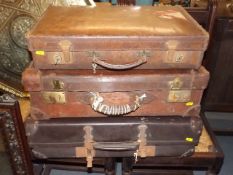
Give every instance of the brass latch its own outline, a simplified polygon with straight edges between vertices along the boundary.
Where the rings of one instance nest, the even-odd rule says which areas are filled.
[[[151,55],[149,51],[143,50],[138,52],[138,57],[143,57],[141,58],[145,59],[146,62],[147,58],[149,58]]]
[[[176,78],[168,83],[169,85],[170,90],[169,91],[167,101],[170,102],[187,102],[191,100],[191,90],[185,90],[181,89],[183,86],[183,81],[178,77],[176,77]]]
[[[53,89],[56,90],[63,90],[64,88],[64,82],[63,82],[60,80],[53,80],[52,83]]]
[[[48,92],[42,92],[42,96],[46,103],[57,104],[62,104],[66,103],[65,92],[50,92],[46,91]]]
[[[166,101],[171,102],[189,102],[191,99],[191,90],[170,90],[168,96],[168,100]]]
[[[42,92],[42,96],[44,100],[46,103],[57,104],[62,104],[66,103],[66,98],[65,93],[66,92],[60,91],[64,89],[64,82],[63,82],[59,80],[53,80],[51,83],[51,85],[54,91],[46,91]]]
[[[53,62],[55,65],[58,64],[66,64],[71,62],[71,59],[70,48],[72,44],[70,41],[66,40],[63,40],[58,43],[58,44],[61,50],[62,50],[62,54],[61,52],[54,52],[52,58],[53,58]]]
[[[93,128],[90,126],[85,126],[84,129],[85,134],[84,137],[84,147],[76,147],[76,157],[85,157],[87,162],[87,167],[90,168],[93,166],[93,158],[95,155],[95,151],[93,146],[94,140],[93,142],[93,137],[92,132]]]
[[[185,56],[183,51],[177,51],[176,49],[179,43],[177,42],[179,41],[171,40],[166,43],[168,48],[167,57],[165,60],[166,63],[183,63],[184,61],[184,56]]]
[[[183,85],[183,81],[178,77],[177,76],[174,80],[170,81],[169,82],[170,89],[181,89]]]

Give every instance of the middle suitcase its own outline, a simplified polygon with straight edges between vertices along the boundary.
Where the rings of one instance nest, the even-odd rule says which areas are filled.
[[[30,92],[31,98],[31,113],[33,117],[43,119],[43,116],[48,116],[52,118],[61,117],[80,116],[85,117],[92,116],[117,115],[151,116],[160,115],[185,115],[190,114],[194,115],[199,114],[199,106],[203,91],[206,87],[208,82],[209,76],[208,72],[202,66],[198,71],[190,70],[149,70],[141,71],[133,70],[116,72],[101,70],[96,74],[90,74],[91,70],[74,70],[70,71],[58,70],[55,71],[49,70],[40,71],[29,67],[23,74],[23,83],[26,90]]]

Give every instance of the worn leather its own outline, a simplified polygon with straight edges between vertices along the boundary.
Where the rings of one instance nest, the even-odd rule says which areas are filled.
[[[127,114],[131,116],[141,116],[145,115],[149,116],[160,115],[177,115],[198,114],[200,109],[199,106],[203,91],[207,85],[209,77],[208,72],[202,67],[199,71],[187,70],[149,70],[141,71],[135,70],[112,72],[114,71],[99,70],[96,74],[92,74],[92,70],[45,70],[41,72],[33,68],[28,68],[23,75],[23,81],[27,90],[30,91],[31,99],[31,114],[33,118],[38,119],[65,117],[75,116],[76,117],[107,116],[93,110],[91,100],[90,92],[99,92],[104,99],[104,103],[110,106],[117,105],[121,105],[134,104],[136,96],[142,96],[145,92],[146,98],[139,104],[141,105],[136,111]],[[191,105],[187,105],[186,101],[174,103],[175,102],[168,102],[168,94],[172,90],[190,90],[190,97]],[[43,92],[57,91],[64,92],[66,100],[64,104],[59,104],[48,102],[43,98]],[[53,82],[54,80],[58,80],[63,84],[61,89],[56,89]],[[182,82],[178,85],[173,83],[178,78]]]
[[[28,67],[25,71],[22,78],[25,90],[30,91],[55,91],[53,83],[52,85],[53,80],[59,80],[64,83],[63,91],[94,91],[105,92],[124,91],[143,90],[164,89],[168,90],[171,88],[169,82],[174,81],[177,77],[182,81],[182,85],[179,89],[205,89],[208,83],[209,78],[209,74],[205,68],[201,67],[198,71],[173,69],[171,70],[148,70],[140,71],[136,70],[120,71],[117,72],[104,70],[98,70],[96,74],[95,74],[90,70],[46,70],[40,71],[32,67]]]
[[[99,36],[97,35],[122,36],[120,35],[129,36],[145,36],[149,35],[158,36],[200,36],[207,35],[202,28],[200,28],[199,24],[192,19],[185,10],[178,6],[173,7],[161,6],[154,7],[150,6],[146,7],[135,7],[101,6],[96,8],[86,7],[49,7],[40,21],[32,31],[30,35],[37,36],[61,36],[84,35],[82,36],[91,35]]]
[[[45,13],[38,23],[27,35],[29,48],[32,53],[33,58],[36,68],[43,69],[106,69],[117,70],[140,69],[172,69],[176,68],[183,69],[198,69],[201,64],[204,52],[207,48],[209,36],[207,32],[181,7],[164,6],[130,7],[99,6],[94,8],[86,7],[50,7]]]
[[[92,118],[92,121],[88,118],[56,119],[33,121],[34,120],[25,122],[26,131],[28,134],[28,138],[29,144],[33,151],[35,157],[44,158],[53,158],[74,157],[78,156],[74,151],[76,147],[84,146],[85,138],[85,126],[92,127],[93,144],[100,143],[107,146],[110,144],[115,145],[116,147],[122,144],[133,143],[137,142],[140,130],[138,129],[142,125],[146,127],[145,133],[146,135],[146,145],[155,146],[156,152],[155,156],[177,156],[181,157],[188,156],[193,153],[195,144],[197,145],[201,134],[202,126],[201,118],[197,116],[189,116],[185,117],[177,116],[166,116],[148,117],[145,116],[141,117],[126,117]],[[95,149],[95,157],[132,157],[136,150],[132,149],[121,151],[116,149],[108,150]]]

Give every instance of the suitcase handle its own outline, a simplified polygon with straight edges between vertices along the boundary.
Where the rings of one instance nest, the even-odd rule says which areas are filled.
[[[105,62],[101,60],[97,57],[95,51],[92,55],[93,59],[92,58],[93,64],[97,64],[103,67],[110,69],[121,70],[126,69],[130,69],[138,66],[142,64],[147,62],[148,53],[145,52],[145,51],[141,51],[143,52],[139,53],[140,58],[138,59],[134,62],[126,64],[113,64]],[[94,65],[93,67],[95,67]]]
[[[140,96],[136,95],[135,96],[135,100],[131,104],[117,105],[110,105],[104,104],[104,98],[97,92],[90,92],[91,96],[90,98],[90,102],[92,109],[98,112],[108,115],[123,115],[137,110],[141,105],[141,104],[146,97],[147,97],[145,93]]]
[[[140,144],[136,142],[128,143],[121,143],[117,142],[119,143],[96,143],[93,145],[94,149],[98,150],[109,151],[133,151],[138,149],[139,145]]]

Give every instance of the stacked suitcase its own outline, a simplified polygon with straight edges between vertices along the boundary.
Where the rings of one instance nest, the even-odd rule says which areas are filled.
[[[31,100],[31,120],[26,122],[29,143],[35,157],[44,159],[49,158],[86,158],[88,167],[92,167],[92,162],[95,157],[129,157],[142,158],[154,156],[178,156],[182,157],[192,155],[194,148],[198,143],[202,128],[202,124],[199,114],[202,94],[208,83],[209,75],[205,68],[201,66],[202,59],[208,43],[208,34],[201,27],[183,8],[178,6],[136,7],[126,7],[103,6],[95,8],[81,7],[49,7],[38,23],[27,35],[29,48],[33,57],[33,63],[23,72],[23,83],[26,90],[30,92]]]

